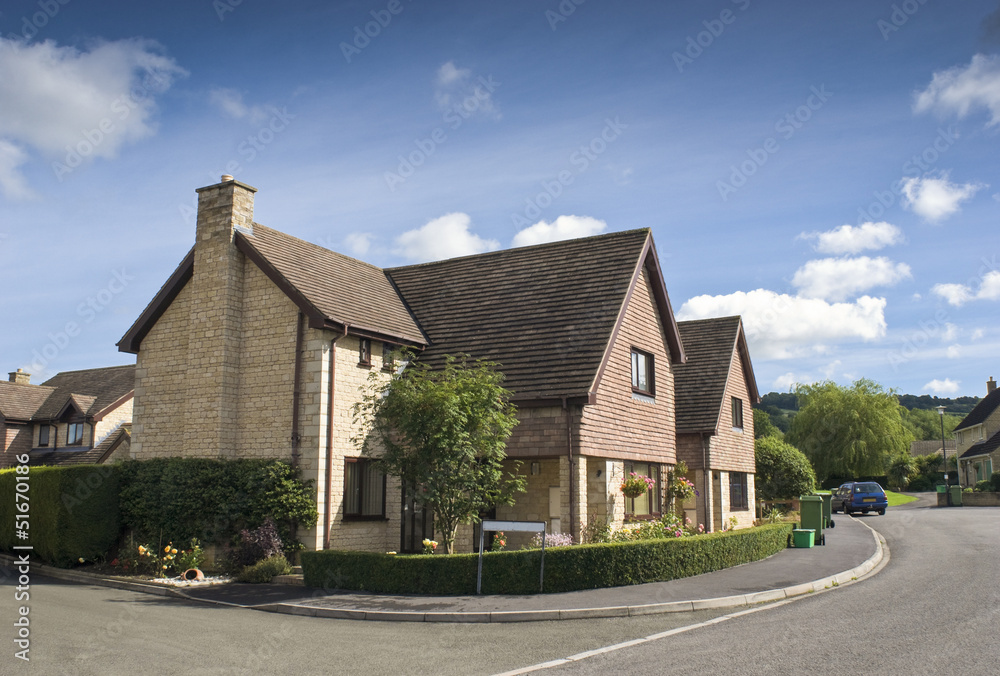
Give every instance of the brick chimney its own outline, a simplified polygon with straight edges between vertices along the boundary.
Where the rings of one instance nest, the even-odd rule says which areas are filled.
[[[198,189],[198,205],[193,276],[191,282],[191,306],[187,369],[189,374],[196,376],[199,386],[192,388],[185,442],[189,449],[199,448],[196,455],[226,457],[236,452],[238,398],[242,320],[244,255],[237,250],[234,240],[236,231],[252,233],[255,188],[235,180],[229,175],[223,175],[220,183]]]
[[[14,372],[9,372],[9,382],[13,383],[26,385],[30,384],[30,374],[25,372],[20,367]]]
[[[987,382],[987,394],[993,393],[996,389],[996,382],[991,375],[991,377]]]

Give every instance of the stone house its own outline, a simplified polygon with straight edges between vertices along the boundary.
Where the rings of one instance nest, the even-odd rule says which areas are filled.
[[[9,374],[9,381],[0,383],[0,467],[8,467],[17,464],[15,456],[27,453],[31,465],[51,465],[101,463],[128,457],[129,450],[135,366],[122,366],[62,372],[40,385],[30,384],[30,375],[20,369]]]
[[[1000,466],[1000,392],[991,376],[987,384],[987,394],[957,426],[953,433],[957,442],[957,451],[960,465],[958,474],[961,486],[973,486],[979,481],[989,479]]]
[[[738,527],[751,526],[755,518],[754,451],[754,433],[752,405],[760,401],[740,316],[682,322],[678,324],[687,359],[685,363],[677,366],[675,372],[677,447],[678,458],[686,464],[699,496],[684,504],[688,517],[712,530],[721,530],[735,520]]]
[[[317,486],[318,525],[302,535],[306,547],[412,551],[434,530],[430,519],[391,477],[381,476],[350,441],[356,432],[351,409],[372,372],[388,379],[397,367],[390,355],[404,346],[430,364],[461,352],[500,363],[520,419],[507,448],[511,463],[520,460],[529,487],[514,506],[497,508],[496,518],[546,521],[550,531],[579,534],[595,518],[619,525],[626,519],[655,518],[663,505],[662,480],[677,460],[674,374],[686,357],[649,230],[636,230],[390,269],[370,265],[252,222],[255,189],[224,175],[221,183],[200,189],[195,245],[119,343],[119,350],[137,354],[132,456],[141,459],[166,456],[282,458],[294,464]],[[618,488],[627,470],[654,477],[656,489],[627,502]],[[722,472],[753,471],[752,418],[748,461],[719,465]],[[456,548],[470,550],[474,538],[471,528],[459,533]],[[742,397],[756,396],[755,386],[745,384]],[[731,361],[736,342],[728,341],[726,358]],[[750,377],[749,356],[740,354]]]

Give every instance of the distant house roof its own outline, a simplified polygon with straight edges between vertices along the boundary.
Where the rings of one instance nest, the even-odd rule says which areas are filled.
[[[99,420],[105,412],[130,398],[134,389],[135,365],[126,365],[59,373],[41,385],[21,384],[0,382],[0,412],[6,419],[25,422],[57,419],[70,406],[83,415]]]
[[[55,388],[29,384],[22,384],[0,381],[0,414],[7,420],[23,422],[28,422],[38,410],[55,391]]]
[[[910,450],[911,456],[915,457],[920,456],[930,455],[941,452],[942,448],[940,440],[921,440],[911,442],[911,446]],[[957,450],[957,442],[953,439],[945,439],[945,451],[953,451]]]
[[[726,403],[725,392],[734,356],[739,352],[743,367],[743,374],[752,404],[760,400],[740,317],[732,317],[677,322],[687,358],[686,363],[675,368],[674,376],[676,423],[678,432],[713,432],[717,429],[721,413]]]
[[[995,389],[982,399],[956,427],[955,430],[960,430],[983,423],[1000,405],[1000,389]]]
[[[29,465],[58,465],[97,464],[103,463],[117,451],[129,448],[131,440],[131,423],[124,423],[120,427],[110,434],[99,444],[93,448],[85,450],[65,449],[56,450],[52,449],[31,449],[29,457]]]
[[[970,447],[959,457],[963,458],[968,458],[991,454],[1000,448],[1000,431],[993,435],[993,436]]]
[[[419,357],[434,366],[446,355],[465,354],[499,363],[507,386],[518,401],[594,397],[608,352],[641,271],[645,270],[658,307],[672,362],[682,363],[684,353],[649,232],[643,229],[518,248],[424,264],[387,269],[386,273],[418,320],[430,344]]]

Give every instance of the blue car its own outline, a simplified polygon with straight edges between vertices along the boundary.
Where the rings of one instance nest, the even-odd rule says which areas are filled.
[[[847,516],[857,511],[867,515],[870,511],[875,511],[880,515],[884,515],[888,504],[888,500],[883,488],[877,482],[849,482],[842,484],[832,495],[832,512],[843,511]]]

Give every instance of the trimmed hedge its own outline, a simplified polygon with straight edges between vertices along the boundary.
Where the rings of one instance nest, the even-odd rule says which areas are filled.
[[[27,477],[29,540],[16,539],[14,519],[15,515],[14,496],[19,475],[13,470],[0,471],[0,493],[4,498],[0,503],[0,519],[5,525],[0,531],[0,549],[11,551],[13,546],[27,544],[33,546],[33,553],[46,562],[66,568],[81,559],[92,561],[105,555],[118,539],[122,527],[118,501],[119,477],[113,466],[81,465],[66,467],[31,467]]]
[[[771,524],[755,528],[681,538],[559,547],[545,550],[545,593],[629,585],[676,579],[718,570],[765,558],[785,548],[792,528],[791,524]],[[374,592],[440,595],[461,595],[475,593],[478,558],[477,554],[400,556],[379,553],[325,550],[302,552],[301,559],[306,586]],[[538,593],[540,550],[487,553],[483,558],[483,592],[490,594],[529,594]]]

